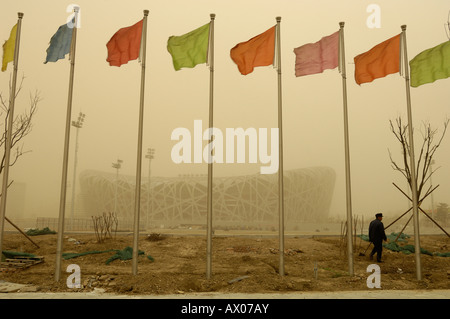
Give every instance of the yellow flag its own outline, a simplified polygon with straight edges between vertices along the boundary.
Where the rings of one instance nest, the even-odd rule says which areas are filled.
[[[17,24],[12,28],[9,39],[3,44],[3,55],[2,68],[2,72],[6,71],[8,63],[14,60],[15,45],[16,39],[17,28]]]

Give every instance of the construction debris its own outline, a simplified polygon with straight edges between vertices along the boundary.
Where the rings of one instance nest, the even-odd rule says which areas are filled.
[[[31,285],[12,283],[4,281],[0,281],[0,293],[4,293],[29,292],[35,292],[39,290],[39,287]]]
[[[0,272],[14,271],[18,269],[24,269],[36,264],[42,263],[44,261],[44,257],[40,256],[36,256],[32,254],[18,252],[2,251],[2,259],[0,265]]]
[[[261,249],[249,246],[235,246],[233,247],[227,248],[228,251],[238,252],[241,253],[258,252]]]
[[[159,241],[163,240],[167,238],[168,237],[159,233],[152,233],[148,235],[147,234],[146,240],[151,241]]]
[[[284,254],[290,256],[295,255],[299,253],[303,253],[303,251],[299,249],[285,249],[284,252]],[[274,254],[278,254],[279,250],[280,249],[270,248],[269,247],[269,251]]]
[[[241,276],[236,278],[235,278],[227,282],[230,284],[233,284],[234,283],[250,277],[251,276]]]

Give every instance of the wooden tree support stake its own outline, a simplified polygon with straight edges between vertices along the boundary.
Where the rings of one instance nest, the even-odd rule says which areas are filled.
[[[424,199],[436,189],[439,185],[437,185],[437,186],[427,192],[423,198],[419,200],[418,204],[419,206],[419,210],[426,216],[437,226],[449,237],[450,237],[450,234],[449,234],[430,216],[423,210],[420,206]],[[413,200],[394,183],[393,184],[398,190],[402,192],[405,197],[406,197],[411,201]],[[402,217],[412,209],[412,206],[410,209],[397,219],[388,226],[390,226]],[[397,240],[401,233],[400,231],[400,233],[395,240]],[[407,223],[403,229],[402,232],[406,227]],[[411,219],[411,218],[408,221],[408,223]]]
[[[39,245],[38,245],[25,233],[18,227],[13,223],[5,216],[5,220],[7,221],[21,233],[32,243],[38,248],[40,248]]]

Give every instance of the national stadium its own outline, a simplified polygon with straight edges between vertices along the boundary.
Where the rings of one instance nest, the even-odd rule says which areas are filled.
[[[278,224],[278,174],[253,174],[239,176],[213,177],[213,226],[246,226],[251,227]],[[206,225],[207,207],[207,175],[181,175],[177,177],[153,177],[141,180],[140,227],[151,225],[175,226],[180,225]],[[334,170],[328,167],[312,167],[284,171],[284,218],[288,227],[303,222],[319,222],[327,219],[329,212],[334,190],[336,175]],[[86,170],[80,174],[80,197],[85,215],[96,216],[106,212],[115,212],[118,219],[133,221],[135,201],[135,177],[93,170]]]

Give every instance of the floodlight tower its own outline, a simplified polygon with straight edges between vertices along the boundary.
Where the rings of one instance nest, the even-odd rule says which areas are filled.
[[[79,129],[81,129],[83,125],[85,117],[84,113],[80,112],[77,121],[72,121],[72,127],[73,125],[76,129],[76,140],[75,144],[74,165],[73,175],[72,186],[72,195],[71,214],[71,218],[72,224],[71,222],[72,229],[73,231],[74,217],[74,210],[75,198],[76,180],[77,158],[79,144],[78,141],[79,133]]]
[[[153,201],[152,200],[151,181],[151,163],[153,158],[154,160],[155,149],[153,148],[148,148],[145,158],[149,159],[148,179],[148,193],[147,202],[148,200],[146,219],[146,228],[148,228],[149,217],[151,212],[150,206],[151,206]]]
[[[123,164],[123,160],[117,159],[117,161],[116,163],[112,163],[112,167],[116,169],[116,179],[115,192],[114,209],[114,213],[117,214],[117,196],[118,186],[119,170],[121,167],[122,162]]]

